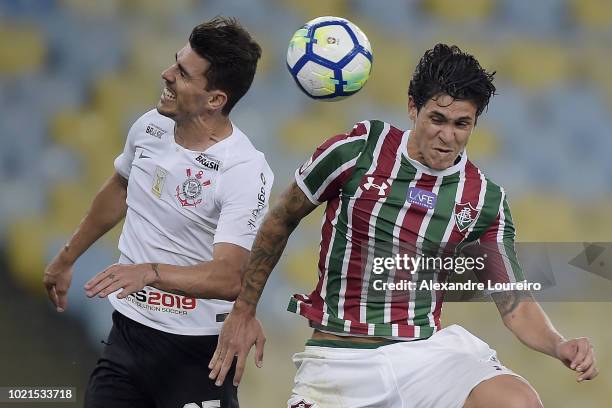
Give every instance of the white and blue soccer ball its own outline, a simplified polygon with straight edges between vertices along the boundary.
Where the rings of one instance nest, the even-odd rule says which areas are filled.
[[[371,73],[373,58],[370,42],[366,36],[356,25],[345,19],[337,17],[326,16],[314,19],[308,22],[294,34],[290,41],[287,53],[287,67],[301,90],[313,99],[328,101],[343,99],[359,91],[365,84]]]

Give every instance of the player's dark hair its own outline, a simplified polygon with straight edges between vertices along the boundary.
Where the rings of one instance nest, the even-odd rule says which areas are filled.
[[[496,89],[493,83],[495,72],[488,72],[482,68],[474,56],[461,51],[458,47],[439,43],[425,52],[415,70],[409,86],[409,94],[413,99],[418,111],[426,104],[428,100],[442,94],[447,94],[457,100],[465,100],[472,101],[477,107],[476,118],[480,115],[487,106],[491,97],[495,94]]]
[[[192,49],[201,57],[209,61],[210,65],[205,74],[207,81],[207,90],[222,90],[227,94],[228,99],[222,110],[223,115],[228,115],[234,106],[251,86],[256,70],[258,60],[261,56],[261,48],[235,18],[218,16],[193,28],[189,38],[189,43]]]

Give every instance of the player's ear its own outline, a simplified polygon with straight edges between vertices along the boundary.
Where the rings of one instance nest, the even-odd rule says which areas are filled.
[[[208,105],[211,110],[218,110],[222,109],[225,104],[227,103],[228,97],[226,93],[220,90],[215,90],[210,92],[207,101]]]
[[[417,107],[412,96],[409,96],[408,103],[408,110],[409,118],[414,122],[416,122],[416,119],[418,111]]]

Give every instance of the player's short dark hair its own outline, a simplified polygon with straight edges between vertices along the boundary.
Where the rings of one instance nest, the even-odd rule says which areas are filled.
[[[413,99],[418,110],[426,104],[428,100],[442,94],[447,94],[455,99],[472,101],[477,107],[476,118],[480,115],[488,105],[490,99],[495,93],[496,89],[493,83],[495,72],[488,72],[482,68],[475,57],[462,51],[458,47],[440,43],[425,52],[415,70],[409,86],[409,94]]]
[[[218,16],[193,28],[189,38],[189,43],[192,49],[201,57],[209,61],[210,65],[205,74],[207,81],[207,90],[223,90],[229,98],[222,110],[223,115],[228,115],[234,106],[247,91],[251,85],[256,71],[257,63],[262,54],[261,48],[235,18]]]

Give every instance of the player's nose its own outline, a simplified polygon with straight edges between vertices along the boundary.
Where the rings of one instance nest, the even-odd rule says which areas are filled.
[[[453,139],[454,139],[454,131],[451,126],[442,126],[439,131],[438,136],[445,145],[449,145],[451,144]]]
[[[174,75],[172,74],[173,70],[173,66],[169,66],[171,67],[166,68],[161,74],[162,79],[167,82],[170,83],[174,82]]]

